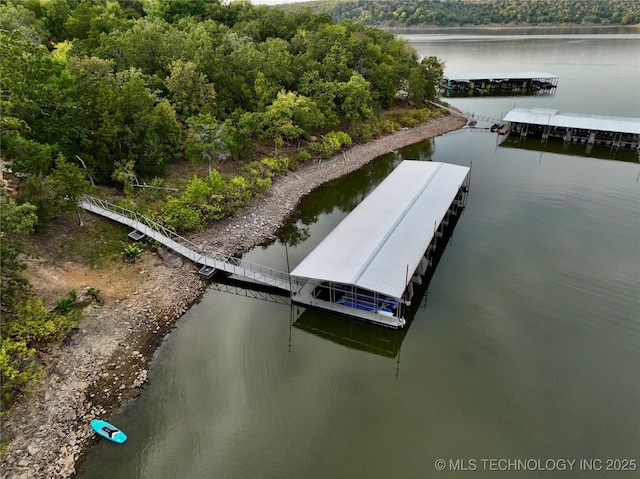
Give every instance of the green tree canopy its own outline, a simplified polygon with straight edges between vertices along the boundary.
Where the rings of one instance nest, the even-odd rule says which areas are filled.
[[[302,137],[307,131],[324,125],[324,117],[313,100],[307,97],[291,92],[280,91],[273,102],[266,108],[265,112],[256,114],[257,123],[259,127],[259,135],[264,138],[269,138],[273,140],[276,151],[287,142]]]
[[[232,141],[226,127],[226,125],[217,121],[208,114],[201,114],[196,117],[192,117],[186,120],[189,126],[186,152],[189,159],[195,162],[202,162],[207,163],[209,170],[209,175],[212,175],[211,166],[211,160],[215,158],[222,162],[228,158],[230,149],[229,145]]]
[[[313,14],[309,9],[292,11],[253,5],[249,2],[132,0],[126,1],[59,0],[51,3],[38,0],[5,0],[0,7],[0,67],[3,153],[15,170],[33,177],[24,179],[25,188],[34,194],[40,218],[55,216],[52,173],[59,171],[54,160],[60,155],[68,159],[82,158],[90,176],[99,184],[111,184],[117,169],[128,164],[127,174],[142,178],[161,176],[170,162],[186,152],[189,157],[248,159],[264,143],[279,147],[326,133],[327,128],[353,128],[393,105],[399,91],[406,89],[415,100],[434,97],[439,63],[420,64],[415,51],[406,42],[386,32],[350,22],[336,23],[327,14]],[[217,140],[203,140],[206,130]]]
[[[171,63],[170,75],[166,78],[164,83],[169,92],[168,98],[177,113],[179,118],[183,121],[192,116],[202,113],[215,111],[215,103],[216,94],[214,86],[208,80],[206,74],[197,71],[197,65],[190,61],[176,60]]]
[[[349,20],[369,25],[406,26],[430,25],[449,26],[454,25],[525,24],[615,24],[630,25],[640,23],[640,4],[635,0],[493,0],[478,1],[458,0],[395,0],[391,2],[373,2],[369,0],[347,0],[339,2],[317,2],[312,5],[314,12],[327,12],[337,21]]]
[[[29,203],[17,204],[14,199],[8,198],[3,192],[0,196],[0,207],[2,211],[2,219],[0,225],[0,311],[2,315],[13,312],[17,304],[26,297],[29,290],[29,282],[20,274],[26,267],[25,262],[19,258],[25,251],[23,239],[34,232],[38,219],[35,206]]]
[[[337,96],[340,101],[340,111],[348,121],[354,122],[363,119],[371,118],[373,114],[373,101],[371,96],[370,85],[362,76],[355,74],[350,78],[348,82],[340,85],[338,89]]]

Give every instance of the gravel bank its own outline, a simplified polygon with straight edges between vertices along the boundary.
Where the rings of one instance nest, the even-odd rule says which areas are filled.
[[[384,137],[363,145],[358,145],[329,159],[306,164],[295,171],[276,179],[269,190],[254,204],[245,210],[240,216],[218,222],[214,228],[189,237],[197,244],[204,244],[206,249],[224,254],[243,253],[257,245],[264,243],[280,226],[297,205],[300,199],[322,184],[343,176],[358,169],[378,157],[400,148],[462,128],[466,123],[466,118],[456,114],[452,114],[395,134]]]
[[[0,459],[1,479],[60,478],[73,477],[77,463],[97,441],[89,425],[90,419],[98,417],[108,418],[120,406],[140,394],[153,353],[173,324],[205,291],[206,285],[191,263],[185,262],[171,253],[160,250],[157,255],[146,255],[144,267],[151,272],[126,299],[86,307],[83,320],[62,345],[53,347],[41,356],[44,371],[43,378],[30,394],[23,395],[9,412],[2,417],[2,440],[11,439]],[[193,235],[189,238],[209,250],[228,254],[245,252],[269,239],[293,210],[301,198],[320,185],[356,170],[376,157],[402,147],[461,128],[467,120],[459,115],[442,116],[428,123],[350,149],[330,159],[307,164],[295,171],[277,179],[268,192],[239,216],[219,222],[209,230]]]

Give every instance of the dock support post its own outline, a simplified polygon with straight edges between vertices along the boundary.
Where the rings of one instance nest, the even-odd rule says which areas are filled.
[[[572,137],[573,131],[571,128],[567,128],[567,129],[563,138],[564,142],[566,143],[570,142]]]
[[[545,143],[546,143],[548,139],[550,134],[550,130],[549,126],[546,126],[543,131],[542,136],[542,142]]]

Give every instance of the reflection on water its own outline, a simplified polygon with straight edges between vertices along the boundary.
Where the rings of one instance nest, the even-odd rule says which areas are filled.
[[[611,33],[587,35],[577,33],[575,34],[559,33],[551,37],[546,34],[513,34],[508,31],[504,31],[499,34],[493,35],[482,35],[482,41],[487,42],[519,41],[528,42],[533,40],[542,41],[553,42],[561,40],[586,41],[590,39],[605,40],[616,40],[635,39],[637,34],[633,33],[626,33],[619,34]],[[450,42],[454,41],[461,42],[469,42],[478,43],[478,35],[464,34],[449,35],[441,34],[418,34],[411,36],[412,42],[418,42],[425,41],[434,42],[443,41]]]
[[[335,211],[349,213],[368,195],[371,190],[385,178],[398,164],[393,154],[385,155],[383,160],[370,163],[364,167],[362,175],[343,177],[321,186],[318,190],[305,198],[295,212],[277,234],[278,238],[284,243],[290,246],[295,246],[307,240],[311,234],[308,226],[315,224],[321,215],[331,214]]]
[[[499,143],[501,147],[538,151],[542,154],[546,152],[603,159],[615,160],[636,163],[640,162],[640,151],[632,148],[617,148],[600,145],[578,144],[576,143],[564,142],[558,139],[551,139],[545,142],[538,138],[520,138],[515,135],[510,135]]]
[[[400,347],[419,309],[425,309],[428,289],[430,283],[437,266],[452,236],[460,216],[453,216],[443,231],[443,237],[437,242],[436,247],[431,257],[432,262],[422,279],[421,284],[414,284],[414,295],[405,315],[406,325],[400,329],[391,329],[367,323],[363,321],[309,308],[294,307],[302,313],[296,316],[294,326],[324,338],[352,348],[399,359]]]
[[[322,338],[327,339],[341,345],[354,349],[393,358],[398,358],[402,342],[407,332],[407,328],[401,329],[390,329],[339,315],[313,309],[306,309],[294,305],[296,312],[302,312],[293,324],[293,326]]]
[[[429,162],[434,152],[434,139],[429,139],[382,156],[358,170],[358,174],[345,176],[325,184],[303,199],[296,210],[277,234],[280,241],[290,246],[296,246],[308,239],[311,234],[309,226],[317,223],[320,216],[334,213],[338,211],[347,214],[353,210],[377,185],[381,183],[398,164],[405,159],[415,159]]]
[[[213,281],[210,286],[210,289],[239,296],[256,299],[279,304],[291,304],[289,295],[281,289],[230,277],[225,277],[221,274],[215,276]]]
[[[470,89],[468,90],[462,90],[458,91],[448,90],[444,90],[442,94],[446,98],[484,97],[509,97],[532,96],[538,96],[551,97],[555,95],[555,89],[551,90],[548,89],[544,90],[502,90],[498,89],[486,90],[474,90]]]
[[[551,42],[556,42],[560,40],[579,40],[584,41],[598,39],[614,40],[621,39],[637,39],[638,32],[636,26],[621,26],[587,27],[581,26],[579,27],[521,27],[511,28],[507,27],[461,28],[457,27],[445,28],[405,29],[399,28],[390,30],[394,33],[409,40],[413,44],[424,42],[435,42],[442,41],[446,42],[465,41],[496,41],[519,40],[527,41],[534,40],[545,40]]]

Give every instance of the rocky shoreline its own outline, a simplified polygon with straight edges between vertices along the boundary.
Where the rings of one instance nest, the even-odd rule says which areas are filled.
[[[205,292],[208,283],[197,274],[195,266],[166,251],[160,250],[155,254],[146,254],[138,268],[142,279],[127,297],[100,305],[92,304],[85,309],[82,322],[63,343],[42,354],[43,377],[31,393],[23,395],[2,419],[2,441],[8,444],[0,459],[1,479],[67,478],[75,476],[76,465],[97,441],[89,425],[90,419],[97,417],[109,418],[118,408],[141,393],[154,352],[173,325]],[[327,160],[311,162],[275,180],[269,191],[237,217],[221,221],[208,230],[192,235],[189,239],[204,246],[204,250],[228,254],[243,253],[269,240],[298,204],[299,200],[320,185],[358,169],[375,158],[396,149],[461,128],[467,120],[459,114],[442,116],[425,124],[354,147]]]

